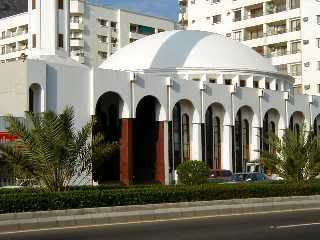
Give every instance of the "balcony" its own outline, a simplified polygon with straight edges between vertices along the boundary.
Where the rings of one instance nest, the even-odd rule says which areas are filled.
[[[100,42],[98,40],[96,47],[97,45],[97,49],[103,51],[108,51],[109,49],[109,44],[108,43]]]
[[[288,48],[288,43],[286,42],[280,42],[282,43],[273,44],[266,46],[265,47],[265,51],[263,55],[268,58],[270,58],[273,65],[281,65],[285,64],[289,62],[296,62],[301,61],[301,54],[300,56],[301,51],[298,43],[291,44],[290,51]]]
[[[233,22],[234,21],[235,22],[244,20],[251,19],[268,15],[275,14],[295,9],[300,8],[300,3],[294,4],[289,7],[287,7],[286,2],[286,0],[274,0],[266,3],[265,7],[264,9],[262,4],[257,4],[249,6],[245,8],[244,12],[241,12],[241,10],[235,10],[233,14],[234,14]]]
[[[258,25],[258,26],[247,28],[244,30],[244,41],[256,39],[264,37],[263,31],[263,27],[262,25]]]
[[[266,32],[263,32],[262,28],[258,26],[246,28],[244,30],[244,41],[254,40],[255,39],[266,38],[268,42],[260,42],[263,44],[269,44],[275,42],[285,41],[288,39],[300,38],[299,33],[300,29],[301,29],[299,25],[295,26],[296,27],[291,26],[291,29],[288,29],[286,25],[271,25],[273,26],[268,25],[267,28]]]
[[[288,32],[287,31],[286,19],[281,21],[274,22],[267,24],[267,29],[266,35],[269,36],[281,34]]]
[[[244,16],[244,20],[254,18],[259,17],[264,15],[263,6],[263,4],[258,4],[250,6],[249,6],[245,8]]]
[[[70,46],[73,47],[84,47],[84,40],[82,39],[70,39]]]
[[[13,48],[7,48],[5,52],[6,54],[13,53],[17,51],[17,48],[15,47],[11,47]]]
[[[82,13],[83,15],[84,11],[84,0],[70,0],[70,13]]]
[[[84,29],[84,25],[85,24],[81,23],[70,22],[70,30],[76,30],[83,31]]]
[[[6,39],[22,35],[27,34],[28,34],[28,29],[27,27],[25,28],[19,28],[14,31],[8,31],[4,34],[6,35],[1,35],[0,38],[0,40]]]

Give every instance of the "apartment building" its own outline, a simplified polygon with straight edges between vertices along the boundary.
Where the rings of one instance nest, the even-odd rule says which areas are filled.
[[[119,49],[132,42],[146,36],[163,31],[172,30],[176,27],[173,21],[164,18],[146,15],[121,9],[116,9],[101,5],[89,3],[83,0],[70,0],[70,37],[71,57],[80,62],[89,65],[97,66]]]
[[[271,62],[279,71],[287,73],[295,77],[295,88],[296,92],[301,93],[320,94],[320,0],[179,0],[180,8],[180,24],[184,25],[186,29],[195,29],[216,32],[224,35],[229,38],[242,42],[267,58],[269,58]]]
[[[172,30],[175,28],[175,22],[164,18],[146,15],[120,9],[116,9],[101,5],[97,5],[83,0],[62,0],[50,1],[50,6],[48,5],[48,1],[36,0],[23,0],[28,2],[28,8],[16,8],[17,1],[9,2],[14,10],[14,15],[0,17],[0,63],[14,61],[25,58],[42,49],[50,49],[43,46],[48,44],[55,45],[51,49],[59,50],[62,46],[75,61],[91,66],[97,66],[117,50],[129,43],[148,35],[163,31]],[[52,21],[48,21],[48,25],[40,29],[39,21],[44,17],[40,14],[44,7],[51,7],[58,9],[57,14],[51,17]],[[58,22],[58,28],[67,28],[68,36],[61,35],[58,30],[57,35],[47,35],[53,27],[53,22]],[[65,15],[68,19],[61,19],[61,10],[69,9],[69,14]],[[42,54],[55,54],[55,52],[50,52]],[[71,39],[64,39],[69,36]]]

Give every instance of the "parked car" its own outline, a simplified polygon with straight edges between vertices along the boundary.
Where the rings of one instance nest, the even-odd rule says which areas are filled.
[[[235,175],[234,173],[230,179],[230,181],[225,182],[227,183],[240,183],[245,182],[246,178],[248,174],[246,173],[236,173]]]
[[[246,177],[245,182],[254,182],[269,181],[270,179],[267,175],[262,173],[255,172],[253,173],[249,173]]]
[[[208,182],[215,183],[219,183],[223,182],[230,181],[231,178],[233,174],[232,173],[230,170],[218,169],[216,170],[211,170],[208,178]]]
[[[285,179],[276,174],[272,174],[270,175],[271,176],[267,175],[270,180],[275,181],[282,181]]]

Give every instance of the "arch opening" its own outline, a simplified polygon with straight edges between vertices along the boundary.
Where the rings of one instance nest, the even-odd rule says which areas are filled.
[[[119,145],[121,134],[121,113],[123,105],[123,101],[121,97],[116,93],[112,92],[107,92],[102,95],[98,100],[96,106],[95,118],[95,123],[93,129],[93,137],[100,133],[103,136],[106,143],[118,143]],[[118,150],[108,156],[103,158],[96,161],[93,166],[93,180],[101,184],[120,181],[120,151]]]
[[[205,154],[204,158],[206,163],[208,164],[211,169],[222,169],[222,152],[221,154],[222,148],[221,149],[222,140],[223,128],[222,124],[224,120],[225,115],[225,111],[223,106],[218,103],[213,103],[207,110],[205,116],[205,121],[204,128],[205,126],[204,135],[205,135],[203,145],[204,143],[205,148],[204,150]]]
[[[313,127],[314,134],[317,136],[320,136],[320,113],[319,116],[318,114],[314,120]]]
[[[172,111],[172,121],[171,125],[169,129],[169,172],[172,174],[177,167],[179,165],[183,162],[191,159],[191,154],[192,146],[191,148],[192,130],[192,121],[194,114],[194,109],[193,105],[190,101],[186,100],[179,100],[175,105]]]
[[[289,127],[292,132],[298,136],[299,136],[304,127],[305,117],[303,113],[299,111],[296,111],[291,115],[290,120]]]
[[[36,83],[33,83],[29,88],[29,106],[28,108],[29,112],[37,113],[41,113],[42,111],[42,89],[40,85]]]
[[[233,131],[233,159],[232,164],[233,172],[237,173],[242,172],[247,172],[247,163],[249,163],[251,156],[250,152],[251,138],[252,131],[251,130],[253,116],[254,114],[251,108],[247,106],[242,106],[238,111],[235,118],[235,123]]]
[[[269,143],[271,134],[278,135],[278,129],[280,117],[280,113],[275,109],[269,109],[271,110],[267,111],[265,115],[263,120],[262,135],[261,139],[262,141],[260,147],[261,145],[261,150],[264,151],[273,152],[274,150],[270,145]]]
[[[133,179],[134,183],[138,183],[155,182],[156,180],[157,163],[157,158],[159,149],[157,148],[159,141],[159,132],[160,126],[157,115],[158,111],[161,107],[159,101],[155,97],[151,96],[146,96],[140,100],[137,106],[136,113],[136,117],[133,122]]]

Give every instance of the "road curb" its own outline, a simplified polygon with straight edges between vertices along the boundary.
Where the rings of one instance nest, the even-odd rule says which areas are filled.
[[[237,199],[227,200],[196,202],[169,203],[127,206],[96,208],[74,209],[50,211],[4,214],[0,214],[0,233],[40,229],[56,228],[77,226],[94,225],[108,224],[127,223],[144,221],[165,220],[184,218],[227,215],[236,214],[246,214],[260,212],[283,211],[320,208],[320,195],[313,196],[284,197],[268,198]]]

